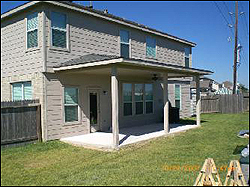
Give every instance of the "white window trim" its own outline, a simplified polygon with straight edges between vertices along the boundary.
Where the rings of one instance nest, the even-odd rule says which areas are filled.
[[[63,88],[62,91],[63,92],[62,95],[62,112],[63,120],[63,124],[68,126],[69,125],[78,125],[80,122],[81,116],[80,103],[79,105],[80,101],[80,87],[78,86],[69,85],[65,85],[61,88]],[[77,106],[79,106],[77,107],[78,113],[78,117],[77,121],[74,121],[66,122],[65,117],[65,105],[70,106],[75,106],[77,105],[71,104],[65,104],[65,88],[76,88],[78,93],[78,102]]]
[[[181,84],[174,84],[174,91],[175,89],[175,85],[179,85],[180,89],[180,112],[182,109],[182,93],[181,88],[182,88]],[[176,104],[175,102],[175,106],[176,108]],[[175,100],[176,102],[176,97]],[[175,91],[174,92],[175,94]]]
[[[155,59],[153,60],[157,59],[157,42],[156,38],[150,36],[146,36],[145,39],[145,44],[146,58],[149,59]],[[147,53],[147,38],[151,38],[151,39],[155,40],[155,57],[151,56],[148,56]]]
[[[27,17],[26,15],[25,22],[25,44],[26,42],[25,48],[25,52],[29,52],[38,50],[40,49],[39,46],[39,29],[40,25],[39,20],[39,12],[30,12],[28,15]],[[28,48],[28,32],[35,31],[33,30],[37,30],[37,47],[34,47]],[[28,18],[26,18],[30,15],[35,13],[37,13],[37,16],[38,24],[36,29],[32,29],[28,30],[27,28],[28,22]]]
[[[70,31],[69,26],[68,15],[65,13],[50,10],[49,13],[49,21],[48,25],[49,29],[49,50],[62,51],[66,52],[70,52]],[[66,33],[66,48],[59,47],[53,46],[52,37],[52,29],[56,29],[60,31],[65,31]],[[53,28],[52,25],[52,12],[63,14],[66,16],[66,29],[56,28],[57,27]]]
[[[17,83],[22,84],[22,100],[26,99],[24,97],[24,84],[28,82],[31,83],[31,89],[32,87],[32,82],[30,81],[23,81],[21,82],[15,82],[11,83],[12,89],[12,101],[14,101],[14,93],[13,84],[19,84]],[[31,93],[32,97],[31,99],[33,99],[33,88],[32,90],[32,95]]]
[[[119,53],[121,57],[121,44],[124,44],[129,45],[129,58],[133,57],[132,56],[132,49],[131,45],[132,47],[131,42],[132,44],[131,36],[131,32],[129,30],[125,29],[121,29],[123,28],[119,29],[119,37],[118,41],[119,45],[118,43],[119,47]],[[120,32],[123,30],[123,31],[127,31],[129,35],[129,43],[121,42]]]

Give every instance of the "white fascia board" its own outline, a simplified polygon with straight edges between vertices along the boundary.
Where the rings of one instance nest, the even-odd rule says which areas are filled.
[[[59,71],[68,70],[77,69],[91,67],[105,65],[115,64],[123,61],[123,59],[121,58],[117,58],[119,59],[105,60],[107,61],[91,62],[83,64],[73,65],[62,67],[58,67],[52,69],[55,71]]]
[[[29,2],[13,9],[7,12],[2,14],[1,17],[1,19],[5,18],[9,16],[22,10],[34,5],[40,2],[41,1],[32,1],[30,2]]]
[[[152,68],[158,68],[168,70],[177,71],[181,71],[178,73],[182,74],[186,73],[195,74],[205,75],[206,74],[212,74],[206,71],[189,69],[184,69],[180,67],[176,67],[166,66],[159,64],[153,64],[145,62],[139,62],[135,60],[124,59],[122,58],[117,58],[119,59],[105,60],[107,61],[92,62],[84,64],[72,65],[63,67],[53,68],[54,71],[59,71],[76,69],[83,68],[98,66],[104,65],[117,64],[122,64],[138,66],[142,66]]]
[[[138,63],[137,61],[129,60],[125,59],[127,60],[123,61],[123,62],[136,65],[139,66],[144,66],[157,68],[161,68],[161,69],[163,68],[167,70],[179,71],[183,71],[179,73],[191,73],[203,75],[210,74],[213,72],[210,73],[205,71],[200,70],[188,69],[184,69],[180,67],[176,67],[166,66],[159,64],[153,64],[146,62],[142,62]]]

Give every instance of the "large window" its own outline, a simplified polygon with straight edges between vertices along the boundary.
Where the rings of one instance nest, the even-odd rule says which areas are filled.
[[[124,109],[123,107],[124,112],[124,116],[127,116],[132,115],[132,84],[128,84],[124,83],[123,86],[123,97]]]
[[[32,13],[34,14],[30,14],[27,18],[27,48],[33,48],[38,46],[38,13]]]
[[[121,57],[128,58],[129,58],[129,49],[130,51],[129,47],[130,43],[129,45],[129,32],[125,30],[120,30],[120,51]]]
[[[180,85],[176,84],[175,87],[175,107],[179,108],[180,110],[181,108],[181,94]]]
[[[148,37],[146,39],[146,56],[149,57],[155,58],[156,56],[156,40],[154,38]]]
[[[153,113],[153,85],[151,84],[145,84],[145,96],[146,110],[146,114]]]
[[[134,90],[135,98],[135,112],[138,116],[138,114],[143,114],[143,84],[135,84],[135,92]]]
[[[78,88],[69,87],[65,87],[64,90],[64,110],[65,122],[71,122],[78,121]]]
[[[53,12],[51,14],[51,22],[52,42],[52,46],[57,47],[65,48],[67,47],[66,42],[67,44],[67,38],[66,19],[66,15],[61,13]]]
[[[190,67],[190,56],[189,58],[190,54],[190,48],[185,48],[185,67]]]
[[[12,86],[12,97],[13,101],[24,100],[28,100],[32,99],[32,89],[31,82],[22,82],[18,83],[13,83]]]

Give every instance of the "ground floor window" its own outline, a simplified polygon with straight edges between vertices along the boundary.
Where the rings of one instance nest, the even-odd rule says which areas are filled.
[[[146,114],[153,113],[153,85],[151,84],[145,84],[145,96],[146,110]]]
[[[123,84],[123,99],[124,107],[123,105],[124,116],[127,116],[132,115],[132,84]]]
[[[136,115],[147,114],[153,113],[153,85],[151,84],[137,84],[127,83],[123,83],[123,115],[126,116],[130,116],[134,114]]]
[[[175,107],[179,108],[180,110],[181,108],[181,94],[180,85],[176,84],[175,87]]]
[[[71,122],[78,121],[78,113],[79,109],[78,104],[78,88],[69,87],[65,87],[64,90],[64,110],[65,122]]]
[[[21,82],[17,83],[13,83],[12,86],[12,99],[13,101],[24,100],[31,100],[32,98],[32,89],[31,82]]]

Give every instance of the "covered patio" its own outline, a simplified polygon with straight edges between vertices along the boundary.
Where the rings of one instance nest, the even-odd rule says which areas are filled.
[[[148,140],[159,137],[176,134],[177,133],[185,132],[185,131],[199,127],[195,124],[184,125],[180,124],[170,124],[170,129],[168,133],[165,133],[164,128],[164,124],[162,123],[157,123],[159,124],[154,124],[142,126],[136,126],[128,128],[121,128],[119,131],[119,143],[118,148],[132,144]],[[77,146],[80,146],[93,149],[108,150],[113,150],[114,146],[113,145],[113,133],[111,132],[94,132],[96,133],[92,133],[84,135],[74,136],[75,137],[62,138],[61,141],[67,143]]]
[[[84,135],[61,139],[62,141],[85,146],[94,146],[98,148],[106,148],[117,149],[122,146],[144,140],[183,131],[200,126],[201,121],[200,116],[201,103],[200,98],[200,75],[207,75],[212,73],[211,71],[192,68],[170,64],[161,63],[154,61],[149,61],[138,59],[124,58],[115,56],[99,55],[87,55],[62,64],[54,68],[54,71],[59,73],[64,72],[79,72],[87,74],[89,73],[96,74],[103,74],[110,76],[111,111],[111,132],[97,132]],[[119,128],[120,112],[121,114],[120,107],[121,101],[119,101],[119,83],[127,78],[127,77],[136,79],[144,78],[145,80],[151,78],[152,80],[152,75],[157,75],[161,81],[163,98],[163,104],[164,112],[163,116],[164,120],[163,124],[154,124],[145,126],[125,128]],[[186,78],[189,77],[194,77],[196,81],[196,125],[174,126],[169,123],[169,107],[168,84],[169,79],[174,78]]]

